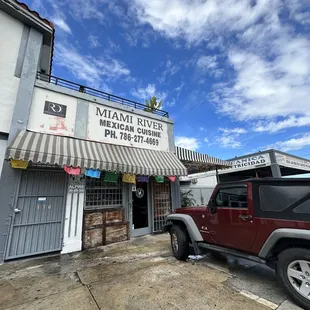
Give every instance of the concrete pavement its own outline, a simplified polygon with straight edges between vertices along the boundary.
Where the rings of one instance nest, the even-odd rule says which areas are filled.
[[[133,239],[128,242],[111,245],[86,252],[82,252],[69,255],[57,255],[45,258],[37,258],[7,263],[0,266],[0,310],[11,309],[76,309],[133,309],[149,310],[166,309],[261,309],[271,309],[270,304],[265,304],[263,282],[270,292],[270,287],[277,285],[271,275],[267,280],[255,279],[254,267],[246,267],[247,263],[242,263],[240,267],[236,268],[236,263],[218,260],[210,256],[198,261],[180,262],[174,259],[171,255],[168,235],[158,235]],[[286,298],[282,296],[283,292],[279,287],[279,292],[269,300],[282,310],[294,308],[280,308],[291,305],[285,303]],[[251,277],[255,280],[255,285],[251,282],[250,288],[256,286],[256,290],[259,294],[249,294],[248,290]],[[246,276],[242,275],[242,269]]]

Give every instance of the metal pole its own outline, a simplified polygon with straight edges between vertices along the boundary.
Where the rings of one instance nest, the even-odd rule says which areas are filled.
[[[219,182],[219,178],[217,166],[216,167],[215,171],[216,169],[216,175],[217,185]]]

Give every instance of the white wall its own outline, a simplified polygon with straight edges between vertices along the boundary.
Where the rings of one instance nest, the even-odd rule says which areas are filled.
[[[46,133],[50,133],[56,135],[74,136],[77,102],[77,98],[59,93],[49,90],[41,88],[35,86],[32,100],[32,104],[27,128],[32,131]],[[63,118],[46,114],[43,113],[45,101],[49,101],[67,106],[66,118]]]
[[[201,173],[191,174],[186,177],[182,177],[181,176],[180,181],[184,180],[185,181],[191,181],[191,183],[190,187],[193,188],[198,187],[196,188],[205,187],[214,187],[217,185],[216,172],[214,171],[208,171],[210,172],[205,172]]]
[[[183,186],[181,185],[180,189],[182,193],[190,190],[192,195],[192,198],[195,200],[194,205],[197,206],[206,206],[208,203],[213,192],[214,188],[213,186],[209,187],[205,186],[199,187],[187,186]]]
[[[165,151],[169,151],[169,120],[165,118],[156,118],[150,113],[142,112],[142,115],[136,113],[132,107],[114,104],[106,100],[95,98],[95,99],[88,95],[84,95],[77,91],[67,91],[65,88],[45,83],[41,81],[37,81],[32,98],[32,103],[28,122],[27,129],[31,131],[72,137],[76,135],[79,138],[94,141],[132,147]],[[49,110],[45,111],[45,102],[53,104],[53,112]],[[66,108],[66,117],[58,111],[65,111]],[[78,96],[84,96],[89,99],[82,99]],[[77,132],[81,129],[81,133]]]
[[[1,174],[3,165],[4,157],[5,157],[5,153],[7,145],[7,140],[0,140],[0,177],[1,179]]]
[[[208,204],[211,195],[214,189],[217,184],[216,173],[215,171],[208,171],[210,172],[199,173],[188,175],[189,176],[183,178],[185,182],[186,180],[192,182],[189,184],[184,183],[180,183],[181,189],[180,187],[182,193],[186,191],[191,190],[191,194],[193,195],[193,199],[195,199],[195,205],[198,206],[204,206]]]
[[[0,124],[0,132],[9,133],[13,111],[16,99],[16,96],[19,84],[19,78],[14,76],[15,70],[23,29],[23,24],[0,10],[0,40],[1,44],[0,53],[0,95],[1,93],[0,108],[1,121]]]

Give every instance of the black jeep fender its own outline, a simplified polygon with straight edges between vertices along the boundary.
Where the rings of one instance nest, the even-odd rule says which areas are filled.
[[[185,225],[190,238],[192,242],[199,242],[203,241],[203,239],[199,230],[196,224],[191,216],[186,214],[169,214],[166,218],[166,222],[164,226],[164,230],[166,231],[170,231],[170,229],[174,223],[181,222]]]
[[[279,242],[284,239],[292,240],[296,240],[310,241],[310,230],[299,229],[287,228],[281,228],[272,232],[262,247],[258,255],[259,257],[264,259],[267,258]],[[310,244],[309,242],[309,246],[310,248]],[[296,246],[298,245],[297,243]]]

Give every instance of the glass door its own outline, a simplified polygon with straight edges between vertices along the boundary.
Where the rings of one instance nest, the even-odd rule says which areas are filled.
[[[140,236],[151,233],[150,212],[150,206],[148,196],[148,183],[140,183],[136,182],[138,183],[133,187],[132,194],[131,217],[131,236],[135,237],[136,236]]]

